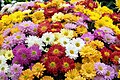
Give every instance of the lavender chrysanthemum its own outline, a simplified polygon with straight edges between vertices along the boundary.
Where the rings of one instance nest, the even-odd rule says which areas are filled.
[[[30,54],[29,53],[30,58],[29,56],[30,60],[38,60],[40,58],[41,54],[41,50],[40,50],[38,45],[34,45],[29,48]]]
[[[10,32],[10,28],[6,29],[3,33],[3,36],[6,37],[7,37]]]
[[[95,63],[94,67],[95,65],[95,69],[98,75],[105,75],[106,73],[107,66],[103,63],[98,62],[96,63]]]
[[[78,26],[76,25],[71,23],[67,23],[66,25],[65,23],[65,28],[70,29],[74,29]]]
[[[111,35],[112,34],[105,34],[103,38],[103,41],[109,44],[114,43],[116,39],[116,37]]]
[[[98,29],[104,31],[105,34],[109,34],[114,35],[114,34],[113,30],[107,27],[102,27]]]
[[[8,78],[6,74],[2,71],[0,73],[0,80],[8,80]]]
[[[94,33],[95,38],[100,39],[102,39],[104,37],[105,33],[101,30],[97,29],[99,30],[95,30]]]
[[[94,40],[94,35],[89,32],[87,33],[82,35],[81,37],[84,41],[88,43],[93,40]]]
[[[95,75],[94,80],[104,80],[106,79],[102,76],[96,76]]]

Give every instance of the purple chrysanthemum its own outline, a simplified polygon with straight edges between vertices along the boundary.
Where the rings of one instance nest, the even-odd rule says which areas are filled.
[[[82,35],[81,37],[84,41],[88,43],[93,40],[94,40],[94,35],[89,32],[87,33]]]
[[[12,51],[14,55],[15,56],[20,49],[25,48],[27,47],[23,44],[21,45],[17,45]]]
[[[101,30],[97,29],[99,30],[95,30],[94,33],[95,38],[100,39],[102,39],[104,37],[105,33]]]
[[[6,75],[2,70],[0,73],[0,80],[8,80],[8,77]]]
[[[22,72],[23,67],[20,66],[20,64],[13,64],[10,68],[10,73],[14,76],[18,76],[19,77]]]
[[[117,38],[116,37],[111,35],[112,34],[105,34],[103,38],[103,41],[109,44],[114,43]]]
[[[30,60],[38,60],[40,58],[41,54],[41,50],[40,50],[38,45],[34,45],[30,47],[29,50],[30,54],[29,55]]]
[[[113,35],[114,34],[113,30],[107,27],[102,27],[98,29],[104,31],[104,33]]]
[[[102,76],[96,76],[95,75],[94,80],[104,80],[106,79]]]
[[[106,72],[105,77],[104,75],[105,80],[112,80],[115,76],[115,71],[112,67],[108,66],[107,67]]]
[[[3,36],[6,37],[7,37],[10,32],[10,28],[6,29],[3,33]]]
[[[24,34],[20,32],[16,32],[18,33],[14,33],[13,36],[13,40],[14,44],[23,44],[25,40],[26,39],[25,34]]]
[[[13,44],[13,36],[9,36],[5,38],[3,43],[2,46],[3,49],[12,49],[12,47],[16,44]]]
[[[76,22],[76,25],[81,26],[86,26],[84,27],[88,28],[88,26],[86,22],[84,22],[82,18],[80,19]]]
[[[65,23],[65,28],[70,29],[74,29],[78,26],[76,25],[71,23],[67,23],[66,25]]]
[[[22,32],[26,34],[30,34],[33,35],[37,34],[37,29],[38,25],[33,23],[34,22],[29,21],[25,21],[21,23],[20,23],[18,27],[20,30]]]
[[[103,63],[98,62],[96,63],[95,63],[94,67],[95,65],[95,69],[98,75],[105,75],[106,73],[107,66]]]

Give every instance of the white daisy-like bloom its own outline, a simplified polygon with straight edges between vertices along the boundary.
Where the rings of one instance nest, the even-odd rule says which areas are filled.
[[[6,56],[0,55],[0,65],[5,64],[6,64],[6,60],[8,60],[4,57]]]
[[[72,5],[69,4],[61,3],[59,6],[59,8],[68,7]]]
[[[66,47],[68,43],[69,45],[71,40],[69,38],[65,37],[62,37],[58,40],[61,45],[65,47]]]
[[[10,67],[6,64],[2,64],[1,66],[0,64],[0,73],[2,71],[6,73],[8,72],[9,68]]]
[[[1,10],[1,13],[3,13],[8,10],[8,9],[12,7],[12,5],[10,4],[5,5]]]
[[[77,48],[73,45],[71,44],[67,44],[66,49],[65,53],[66,51],[66,56],[67,56],[72,59],[76,60],[78,56],[78,52]]]
[[[81,49],[85,44],[85,43],[81,38],[77,38],[75,39],[74,37],[72,41],[71,39],[71,44],[76,47],[76,49],[80,51]]]
[[[46,45],[51,44],[54,42],[55,38],[54,34],[51,32],[47,33],[49,32],[47,32],[43,34],[41,38],[42,40]]]
[[[36,36],[31,36],[27,37],[27,38],[25,42],[26,44],[27,42],[28,47],[30,47],[35,44],[39,45],[39,48],[42,49],[44,49],[41,47],[45,46],[42,41],[41,38],[40,38]]]

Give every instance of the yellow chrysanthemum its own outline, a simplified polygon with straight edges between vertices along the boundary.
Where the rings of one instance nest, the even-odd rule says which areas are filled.
[[[59,44],[59,39],[64,36],[58,32],[54,33],[53,33],[55,37],[55,39],[53,43],[55,44]]]
[[[120,78],[120,69],[118,72],[118,78]]]
[[[63,20],[64,14],[60,12],[59,13],[55,13],[52,17],[52,21],[54,22]]]
[[[90,12],[89,15],[90,15],[90,19],[93,20],[99,20],[101,16],[99,16],[101,15],[95,12]]]
[[[21,72],[23,73],[21,74],[18,80],[33,80],[34,76],[33,77],[33,72],[29,69],[26,70]]]
[[[7,52],[6,50],[4,54],[5,56],[8,60],[11,60],[14,56],[12,52],[12,50],[7,50]]]
[[[53,77],[49,76],[45,76],[40,79],[41,80],[54,80]]]
[[[13,28],[9,31],[13,34],[19,32],[19,31],[18,27],[15,27]]]
[[[61,29],[61,31],[60,31],[62,35],[69,38],[73,38],[73,36],[74,32],[71,30],[65,29]]]
[[[76,63],[75,64],[75,69],[77,69],[77,71],[80,71],[81,67],[82,64],[78,62]]]
[[[1,49],[0,51],[0,55],[4,55],[6,51],[7,50]]]
[[[78,26],[76,29],[77,34],[83,35],[84,34],[88,32],[86,27],[84,26]]]
[[[93,79],[94,77],[95,75],[96,77],[96,72],[94,68],[94,63],[86,63],[82,65],[81,68],[80,72],[83,77],[87,79]]]
[[[43,71],[47,70],[46,69],[45,67],[44,69],[44,65],[40,63],[36,63],[32,68],[32,71],[33,75],[34,75],[39,78],[40,77],[43,75]]]
[[[76,5],[74,9],[75,12],[83,12],[84,10],[84,6],[82,5]]]
[[[80,77],[79,71],[78,73],[77,69],[72,69],[74,70],[69,70],[66,74],[65,72],[65,77],[69,78],[69,79],[74,80],[74,78],[78,77],[79,75]],[[65,78],[65,80],[66,80],[66,79]],[[67,79],[67,80],[68,80],[68,79]]]
[[[117,8],[119,8],[120,11],[120,0],[116,0],[116,4]]]
[[[3,35],[0,35],[0,48],[4,40]]]
[[[31,15],[31,17],[34,23],[36,23],[36,24],[41,22],[45,20],[45,17],[43,12],[41,11],[37,11]]]

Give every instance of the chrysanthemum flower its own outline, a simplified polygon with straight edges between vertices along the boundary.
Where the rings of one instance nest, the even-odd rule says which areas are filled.
[[[4,57],[6,56],[0,55],[0,65],[5,64],[6,64],[6,60],[8,60]]]
[[[70,43],[70,39],[66,37],[62,37],[58,40],[59,42],[62,46],[66,47],[68,43],[69,44]]]
[[[33,80],[34,76],[33,77],[33,72],[29,69],[22,71],[22,73],[19,78],[18,80]]]
[[[4,40],[3,35],[0,35],[0,46],[1,46]]]
[[[41,58],[40,57],[40,62],[44,64],[47,60],[49,55],[47,54],[43,54]]]
[[[66,74],[65,72],[65,76],[66,78],[71,78],[69,79],[73,80],[77,77],[80,76],[79,72],[75,69],[71,69],[73,70],[69,70]],[[65,80],[66,80],[66,79],[65,78]],[[67,79],[67,80],[68,80],[68,79]]]
[[[74,46],[71,44],[67,44],[66,49],[65,53],[66,51],[66,56],[67,56],[72,59],[77,59],[78,55],[78,49]]]
[[[47,70],[45,69],[43,64],[39,63],[37,63],[32,66],[32,71],[33,75],[34,75],[39,78],[40,77],[43,75],[43,71]]]
[[[8,80],[8,78],[6,74],[2,71],[0,71],[0,80]]]
[[[106,79],[102,76],[98,76],[98,75],[94,77],[94,80],[104,80]]]
[[[98,29],[104,31],[105,34],[109,34],[113,35],[114,33],[115,32],[111,29],[107,27],[102,27]]]
[[[120,0],[114,0],[116,1],[116,5],[119,10],[120,10],[120,3],[119,5],[120,1]]]
[[[49,56],[45,63],[46,70],[50,73],[54,73],[52,74],[56,75],[59,69],[60,65],[60,59],[58,57],[54,56]]]
[[[102,39],[104,37],[105,33],[101,30],[97,29],[99,30],[95,30],[94,33],[95,38],[100,39]]]
[[[5,53],[5,57],[9,60],[11,60],[14,56],[12,52],[12,50],[7,50]]]
[[[120,56],[120,52],[119,52],[116,51],[112,53],[110,57],[110,59],[114,64],[118,64],[118,63]]]
[[[77,25],[71,23],[67,23],[66,25],[65,23],[65,28],[68,29],[76,29]]]
[[[65,15],[61,12],[57,13],[55,13],[52,17],[52,21],[54,22],[58,21],[62,21],[64,16]]]
[[[44,76],[39,80],[54,80],[54,78],[50,76]]]
[[[116,37],[111,35],[112,34],[105,34],[103,38],[103,41],[106,43],[111,44],[115,43]]]
[[[61,64],[60,71],[64,73],[67,72],[67,71],[75,68],[75,65],[74,60],[67,57],[65,57],[61,58],[61,62],[60,60]]]
[[[7,63],[3,64],[1,64],[0,67],[0,73],[2,71],[6,73],[8,73],[9,68]]]
[[[103,63],[98,62],[94,64],[95,68],[96,71],[98,75],[105,75],[106,74],[107,66]]]
[[[34,45],[30,47],[28,48],[30,49],[28,49],[30,53],[29,54],[29,59],[32,60],[38,60],[40,58],[41,54],[41,50],[40,50],[38,45]]]
[[[57,44],[53,45],[49,48],[48,55],[51,55],[61,57],[65,55],[65,47],[61,47],[63,46]]]
[[[95,75],[96,77],[96,72],[94,67],[94,63],[86,63],[82,65],[81,68],[80,72],[82,76],[83,76],[87,79],[93,79],[94,77]]]

